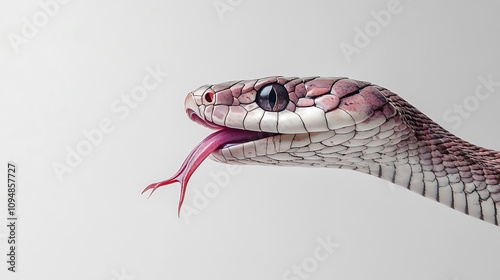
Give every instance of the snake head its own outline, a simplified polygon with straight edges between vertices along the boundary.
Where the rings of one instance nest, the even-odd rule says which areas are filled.
[[[189,178],[205,158],[209,156],[214,160],[225,163],[242,164],[299,165],[334,167],[352,166],[360,162],[359,158],[348,156],[361,151],[361,146],[370,142],[381,144],[388,143],[388,139],[377,139],[377,135],[398,125],[394,118],[398,112],[382,92],[384,89],[366,82],[342,78],[323,78],[315,77],[305,78],[269,77],[261,79],[229,82],[203,86],[188,94],[185,100],[186,112],[191,120],[216,131],[201,142],[186,159],[177,174],[168,180],[148,186],[144,191],[155,190],[161,186],[177,182],[181,183],[181,197],[179,205],[180,210]]]
[[[363,136],[356,133],[367,135],[369,130],[373,135],[380,132],[380,126],[396,115],[397,111],[382,92],[383,89],[366,82],[342,78],[321,78],[317,77],[305,78],[269,77],[261,79],[229,82],[213,85],[205,85],[190,93],[185,100],[186,112],[193,121],[213,129],[235,129],[251,135],[256,132],[269,133],[265,138],[239,143],[228,143],[223,147],[214,151],[210,156],[214,160],[227,163],[284,164],[288,161],[299,162],[301,157],[305,160],[301,163],[307,163],[306,157],[297,154],[297,150],[312,152],[311,144],[315,142],[318,155],[322,144],[324,148],[342,144],[350,140],[359,140]]]

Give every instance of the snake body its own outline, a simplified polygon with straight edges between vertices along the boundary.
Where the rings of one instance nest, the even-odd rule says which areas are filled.
[[[185,102],[186,110],[191,119],[201,124],[218,130],[203,141],[188,157],[177,174],[171,179],[148,186],[145,191],[175,182],[181,182],[182,186],[180,207],[184,197],[187,181],[199,164],[208,156],[217,161],[232,164],[247,164],[322,167],[349,169],[376,176],[389,181],[469,215],[496,225],[500,223],[500,153],[471,144],[450,133],[403,99],[386,88],[363,81],[337,77],[269,77],[261,79],[229,82],[203,86],[188,94]]]

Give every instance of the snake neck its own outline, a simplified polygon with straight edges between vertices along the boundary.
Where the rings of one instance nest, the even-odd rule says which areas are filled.
[[[440,126],[400,97],[390,91],[382,89],[386,96],[398,111],[396,118],[401,118],[400,124],[393,129],[397,131],[404,131],[408,133],[401,136],[401,141],[396,145],[398,150],[409,157],[399,156],[393,164],[380,165],[380,169],[376,175],[467,214],[489,222],[498,225],[500,221],[500,153],[495,151],[476,146],[457,137]]]

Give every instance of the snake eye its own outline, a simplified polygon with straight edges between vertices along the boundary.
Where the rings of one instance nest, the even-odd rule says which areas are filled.
[[[259,106],[263,109],[267,111],[277,112],[281,111],[285,109],[289,101],[289,97],[288,92],[284,86],[280,84],[275,83],[271,84],[265,86],[259,90],[256,97],[256,101]]]

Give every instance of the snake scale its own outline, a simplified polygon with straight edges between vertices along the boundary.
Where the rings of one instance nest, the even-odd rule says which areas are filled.
[[[171,179],[149,185],[144,191],[150,190],[154,191],[161,186],[177,182],[181,182],[180,212],[189,178],[206,157],[223,163],[292,166],[327,167],[354,170],[387,180],[466,214],[496,225],[500,223],[500,153],[471,144],[450,133],[399,96],[387,89],[367,82],[340,77],[313,77],[303,78],[278,76],[252,80],[235,81],[200,87],[187,95],[185,102],[186,112],[193,121],[217,130],[206,138],[193,150],[179,170]]]

